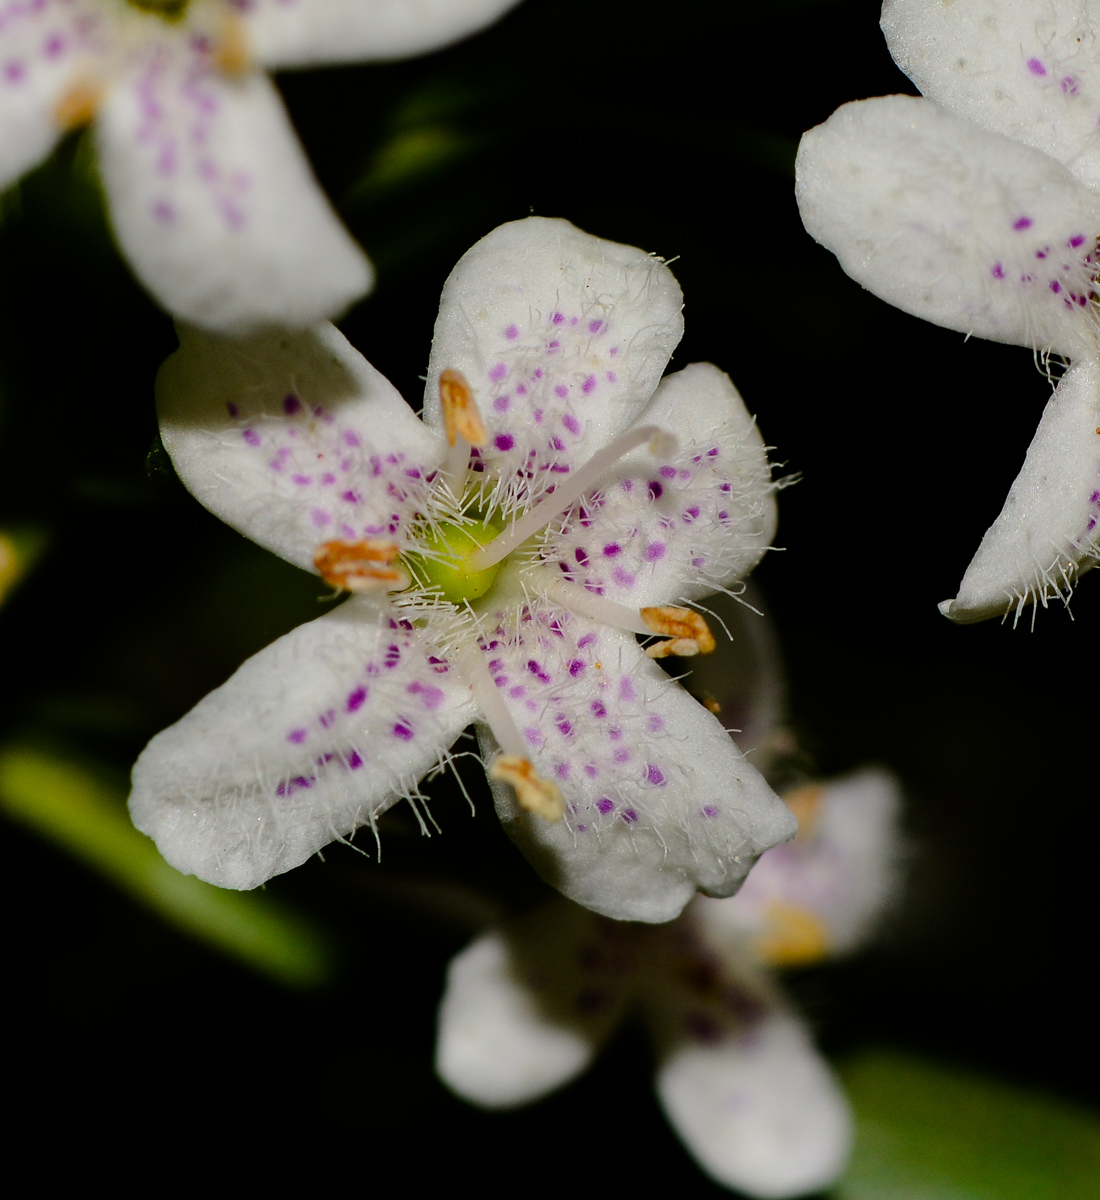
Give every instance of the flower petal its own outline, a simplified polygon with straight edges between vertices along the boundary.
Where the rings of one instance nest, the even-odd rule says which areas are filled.
[[[703,935],[711,944],[721,944],[732,938],[752,938],[757,952],[770,961],[786,965],[853,950],[866,940],[896,887],[899,847],[900,788],[894,776],[882,770],[866,769],[822,785],[801,787],[795,795],[804,812],[797,839],[764,853],[737,896],[722,901],[701,896],[692,908]],[[821,932],[825,944],[807,948],[800,938],[807,925]]]
[[[519,487],[537,493],[583,463],[597,449],[632,421],[648,401],[682,332],[682,294],[664,262],[637,249],[587,235],[564,220],[533,217],[500,226],[467,251],[446,281],[434,334],[424,409],[427,424],[442,428],[437,379],[445,368],[460,370],[473,389],[490,438],[481,452],[490,469],[506,477],[521,471]]]
[[[444,756],[448,747],[475,715],[468,688],[444,662],[430,660],[432,646],[416,630],[362,599],[353,599],[332,613],[295,630],[247,661],[228,681],[150,743],[135,764],[130,809],[135,825],[154,839],[164,857],[180,871],[228,888],[248,889],[298,865],[334,839],[346,837],[404,796],[416,795],[416,782]]]
[[[720,1183],[756,1197],[790,1197],[818,1191],[835,1181],[846,1165],[851,1141],[851,1120],[846,1100],[829,1068],[815,1049],[802,1023],[781,1008],[768,1008],[731,1029],[706,1012],[687,1013],[686,1038],[665,1042],[655,1086],[669,1120],[698,1163]]]
[[[323,540],[382,536],[402,539],[412,517],[422,508],[426,479],[443,455],[443,441],[424,427],[395,390],[331,325],[304,332],[270,331],[239,340],[180,326],[180,348],[163,364],[155,384],[162,437],[180,476],[199,501],[230,525],[292,562],[312,571],[316,550]]]
[[[588,590],[634,607],[704,597],[744,576],[756,565],[774,535],[776,524],[774,488],[763,439],[731,380],[714,366],[700,362],[664,379],[638,421],[668,429],[680,442],[674,453],[657,459],[645,448],[626,456],[600,480],[599,488],[572,509],[562,526],[546,543],[544,555],[568,568],[565,576],[583,584]]]
[[[1037,4],[1032,0],[975,0],[947,5],[940,0],[885,0],[881,24],[895,61],[929,99],[978,124],[1053,155],[1091,188],[1100,188],[1100,147],[1096,135],[1096,116],[1100,106],[1100,52],[1095,11],[1078,2]]]
[[[947,327],[995,340],[1074,355],[1095,345],[1097,318],[1091,300],[1098,268],[1096,241],[1100,231],[1100,200],[1053,159],[962,120],[919,98],[892,96],[848,104],[803,137],[796,166],[798,203],[808,232],[837,255],[845,271],[877,295],[908,312]]]
[[[490,24],[518,0],[239,0],[233,5],[245,28],[249,48],[259,61],[271,67],[303,66],[374,59],[397,58],[422,53],[451,43]]]
[[[8,4],[0,15],[0,187],[5,186],[44,159],[67,126],[63,102],[68,90],[83,82],[80,69],[97,56],[105,22],[102,10],[84,0],[41,0],[37,3]]]
[[[542,877],[576,902],[614,919],[661,922],[675,918],[698,888],[719,896],[734,893],[762,850],[792,836],[796,825],[792,815],[745,760],[717,720],[646,657],[631,636],[562,611],[532,605],[504,614],[484,645],[490,671],[528,745],[535,768],[558,785],[566,801],[565,819],[552,825],[519,808],[509,787],[493,784],[497,809],[505,828]],[[479,729],[485,748],[496,748],[491,737]]]
[[[1094,567],[1100,557],[1100,362],[1089,358],[1068,370],[1048,403],[1020,473],[1011,488],[1003,509],[985,536],[960,585],[958,597],[940,604],[942,613],[954,620],[966,623],[1021,610],[1028,602],[1046,605],[1051,598],[1070,593],[1077,575]]]
[[[452,960],[439,1013],[436,1070],[443,1081],[463,1098],[488,1108],[506,1107],[532,1101],[563,1085],[582,1071],[622,1017],[642,961],[639,951],[645,931],[636,926],[608,921],[560,898],[479,938]]]
[[[371,271],[365,257],[340,224],[311,173],[270,80],[256,72],[235,79],[214,70],[201,38],[193,51],[177,44],[154,46],[130,66],[104,103],[96,129],[100,163],[115,232],[138,277],[167,309],[188,321],[207,328],[243,333],[269,323],[301,327],[339,312],[371,286]]]

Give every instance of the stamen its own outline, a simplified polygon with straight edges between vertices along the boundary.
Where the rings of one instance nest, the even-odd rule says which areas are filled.
[[[552,782],[541,777],[536,773],[529,759],[507,754],[499,754],[491,761],[487,772],[490,779],[499,780],[512,786],[516,794],[517,801],[521,807],[551,823],[561,820],[564,814],[564,801],[559,789]]]
[[[651,633],[652,629],[643,619],[642,612],[597,595],[578,585],[562,579],[551,580],[546,587],[547,598],[560,604],[572,612],[618,629],[643,635]]]
[[[439,380],[439,394],[448,442],[450,448],[444,468],[444,473],[457,499],[462,497],[471,447],[481,447],[489,438],[471,388],[462,374],[456,370],[449,368],[441,372]]]
[[[212,59],[214,66],[225,74],[232,76],[240,76],[246,73],[252,65],[244,24],[230,13],[221,18],[213,50]]]
[[[671,655],[690,656],[714,652],[716,642],[704,618],[694,610],[673,606],[646,607],[640,610],[641,617],[650,632],[669,636],[669,640],[647,647],[646,654],[654,659]]]
[[[677,444],[673,436],[655,425],[644,425],[627,431],[599,450],[581,467],[553,492],[531,508],[497,538],[471,558],[471,565],[476,569],[485,569],[501,561],[517,547],[570,507],[618,460],[642,444],[649,443],[650,452],[657,456],[668,456],[674,451]]]
[[[335,540],[322,543],[314,559],[314,565],[325,581],[334,587],[354,593],[401,590],[409,587],[410,579],[403,567],[392,565],[399,552],[398,544],[391,539],[369,538],[356,542]]]
[[[78,82],[65,93],[57,104],[54,113],[57,122],[62,131],[68,132],[89,125],[95,117],[104,91],[90,80],[83,80]]]
[[[481,709],[483,719],[489,726],[502,751],[488,764],[488,776],[513,786],[520,806],[550,822],[557,822],[564,814],[564,801],[556,785],[537,774],[529,758],[525,742],[501,696],[481,652],[475,644],[467,644],[458,654],[458,664]]]

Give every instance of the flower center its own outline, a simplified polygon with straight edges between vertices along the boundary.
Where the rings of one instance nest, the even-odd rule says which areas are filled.
[[[500,535],[500,528],[490,521],[483,519],[475,523],[463,525],[441,522],[418,540],[417,552],[405,555],[403,560],[416,580],[425,588],[437,588],[448,601],[458,605],[478,600],[489,591],[500,569],[500,562],[481,568],[472,564],[473,555]]]
[[[181,18],[190,0],[126,0],[131,6],[171,21]]]

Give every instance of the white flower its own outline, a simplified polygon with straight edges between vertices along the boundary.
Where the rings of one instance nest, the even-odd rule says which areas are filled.
[[[928,98],[886,97],[849,104],[803,138],[798,157],[798,200],[807,230],[836,254],[847,273],[885,299],[909,312],[954,329],[1073,360],[1055,391],[1002,512],[987,533],[954,598],[940,606],[945,615],[964,623],[1014,611],[1071,592],[1075,579],[1100,559],[1100,320],[1097,289],[1100,228],[1100,16],[1093,5],[1069,0],[886,0],[882,22],[893,56]]]
[[[452,961],[440,1010],[436,1065],[442,1079],[461,1096],[487,1108],[503,1108],[537,1099],[581,1073],[610,1034],[632,1010],[639,1010],[657,1045],[657,1094],[674,1128],[703,1168],[719,1182],[757,1197],[787,1197],[819,1190],[835,1181],[847,1161],[852,1127],[845,1098],[799,1017],[787,1006],[764,964],[799,965],[855,949],[865,940],[892,889],[899,799],[895,780],[884,772],[864,771],[826,785],[803,788],[788,798],[800,817],[799,837],[761,857],[738,896],[721,900],[698,897],[676,922],[657,928],[609,922],[558,899],[477,939]]]
[[[447,761],[448,748],[471,721],[478,724],[501,820],[543,877],[574,899],[611,917],[663,922],[678,914],[698,888],[719,896],[733,893],[760,852],[794,833],[790,815],[708,712],[663,673],[637,644],[635,633],[669,633],[649,654],[705,650],[710,634],[698,612],[674,607],[731,586],[759,560],[774,531],[774,490],[761,437],[729,378],[706,363],[660,378],[682,330],[680,290],[665,264],[641,251],[592,238],[563,221],[532,218],[498,228],[464,255],[445,285],[429,363],[423,424],[388,383],[331,327],[301,334],[270,332],[241,342],[187,330],[157,379],[162,437],[186,486],[214,513],[283,557],[362,594],[270,646],[147,748],[135,767],[131,812],[174,866],[225,886],[253,887],[374,818]]]
[[[371,266],[339,222],[309,169],[273,86],[261,69],[394,57],[430,50],[488,23],[516,0],[1,0],[0,5],[0,188],[42,161],[65,130],[94,119],[99,165],[114,231],[137,276],[166,308],[192,323],[238,333],[273,322],[300,327],[336,313],[370,288]]]

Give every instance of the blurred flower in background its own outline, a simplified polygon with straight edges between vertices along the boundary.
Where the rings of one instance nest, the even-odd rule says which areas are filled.
[[[803,138],[797,164],[799,207],[808,231],[838,256],[844,269],[864,286],[905,311],[967,334],[1030,347],[1048,365],[1071,362],[1050,399],[1019,476],[963,578],[956,597],[941,604],[943,614],[959,622],[979,621],[1062,598],[1067,604],[1078,576],[1100,562],[1100,250],[1100,155],[1097,150],[1096,113],[1100,95],[1100,46],[1095,16],[1078,3],[912,0],[886,0],[881,21],[893,57],[925,97],[890,96],[848,104]]]
[[[655,928],[609,922],[557,899],[482,936],[452,961],[440,1014],[436,1070],[459,1095],[491,1109],[533,1101],[578,1075],[625,1016],[638,1009],[653,1037],[657,1056],[656,1089],[667,1116],[700,1165],[719,1182],[755,1197],[789,1197],[820,1189],[840,1177],[851,1150],[851,1120],[843,1092],[765,966],[804,965],[856,949],[867,940],[895,884],[900,800],[897,781],[885,771],[868,771],[799,789],[786,798],[800,818],[798,838],[763,855],[738,895],[722,900],[698,897],[675,923]]]
[[[168,311],[203,327],[240,332],[271,323],[300,326],[341,312],[372,285],[371,265],[340,223],[314,179],[275,88],[261,70],[395,57],[429,51],[488,24],[516,0],[124,0],[43,0],[37,3],[8,3],[0,12],[0,184],[7,185],[41,161],[65,132],[94,120],[98,164],[115,233],[137,276]]]
[[[666,653],[695,654],[715,644],[702,616],[680,605],[737,585],[765,553],[775,528],[775,487],[760,434],[728,376],[703,363],[660,378],[682,331],[681,291],[665,264],[648,254],[586,235],[565,221],[530,218],[500,227],[465,254],[445,285],[428,372],[424,423],[334,329],[227,341],[186,330],[157,380],[162,438],[182,479],[209,509],[285,559],[359,595],[259,654],[173,728],[156,737],[135,765],[131,812],[174,866],[226,887],[253,888],[417,794],[420,777],[447,764],[450,744],[475,720],[504,827],[544,877],[579,902],[611,917],[663,922],[678,914],[697,889],[729,896],[762,850],[794,834],[791,817],[711,715],[650,661]],[[644,653],[634,635],[669,634]]]

